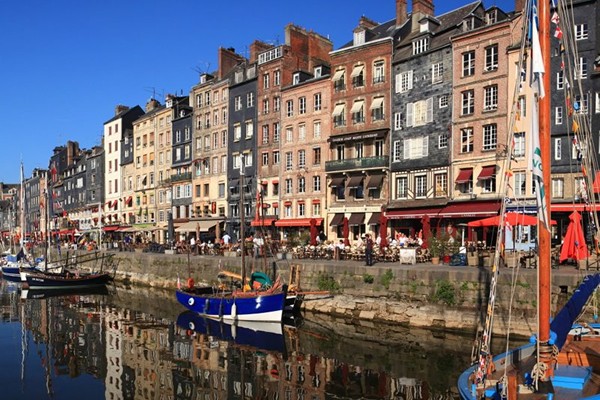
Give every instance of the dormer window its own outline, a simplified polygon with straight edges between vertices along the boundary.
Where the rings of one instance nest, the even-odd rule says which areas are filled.
[[[428,38],[422,38],[413,42],[413,55],[421,54],[422,53],[428,50]]]
[[[294,85],[296,85],[300,83],[300,74],[301,73],[297,72],[293,74],[292,83]]]
[[[497,10],[491,10],[487,15],[487,23],[488,25],[493,24],[497,22],[498,18]]]
[[[470,31],[474,29],[474,17],[469,17],[463,21],[463,31]]]
[[[421,33],[430,31],[429,30],[429,20],[425,19],[424,20],[420,22],[420,31]]]
[[[171,108],[173,106],[173,102],[172,98],[168,98],[166,101],[166,106],[167,108]]]
[[[364,44],[365,42],[365,31],[363,30],[359,30],[361,31],[354,32],[354,40],[353,42],[355,46]]]
[[[185,115],[185,110],[181,110],[179,114],[180,117],[184,117]]]
[[[314,68],[314,77],[317,78],[321,77],[322,75],[322,66],[318,66]]]

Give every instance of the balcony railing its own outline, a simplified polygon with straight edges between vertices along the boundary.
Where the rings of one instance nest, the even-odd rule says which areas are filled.
[[[329,161],[326,162],[325,167],[327,172],[344,171],[354,169],[379,168],[383,168],[388,167],[389,163],[389,156],[379,156],[375,157],[366,157],[349,159]]]
[[[173,183],[184,181],[188,181],[192,179],[192,172],[185,172],[183,173],[170,175],[172,176],[168,179],[166,181]]]

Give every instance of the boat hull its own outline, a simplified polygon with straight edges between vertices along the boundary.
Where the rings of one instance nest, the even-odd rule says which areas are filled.
[[[224,294],[195,294],[187,291],[177,290],[176,295],[178,302],[188,309],[208,318],[228,320],[275,322],[281,322],[283,314],[284,305],[286,298],[286,292],[269,293],[252,295],[244,294],[238,296],[230,293]]]
[[[41,289],[58,289],[81,288],[87,288],[104,285],[110,282],[111,278],[109,274],[105,273],[95,274],[89,274],[77,276],[75,275],[67,276],[63,274],[30,273],[26,277],[28,287],[30,290]]]
[[[25,271],[29,272],[32,271],[36,271],[35,267],[21,267],[17,265],[6,265],[1,267],[3,278],[10,281],[15,282],[22,282],[22,276],[21,274]]]

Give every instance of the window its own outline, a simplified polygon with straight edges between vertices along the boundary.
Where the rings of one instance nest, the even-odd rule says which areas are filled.
[[[498,85],[492,85],[484,88],[484,111],[489,111],[496,110],[498,106]]]
[[[552,181],[552,198],[563,198],[564,196],[564,179],[562,178],[553,178]]]
[[[555,125],[562,125],[563,121],[563,108],[559,106],[558,106],[556,107],[555,108],[555,116],[554,121]]]
[[[270,75],[267,73],[263,75],[263,87],[264,89],[268,89],[270,84]]]
[[[313,192],[320,192],[321,190],[321,176],[317,175],[315,176],[313,176]]]
[[[315,94],[314,95],[314,111],[320,111],[322,107],[322,98],[321,93],[317,93]]]
[[[575,112],[579,114],[588,114],[588,107],[589,109],[588,100],[588,95],[584,94],[582,98],[582,96],[578,94],[579,95],[575,95],[575,101],[573,105],[574,107]]]
[[[384,61],[377,61],[374,63],[373,70],[373,82],[374,84],[381,83],[385,82],[385,66]]]
[[[298,127],[298,141],[300,142],[304,142],[306,138],[306,128],[305,124],[300,124]]]
[[[313,165],[317,165],[321,164],[321,149],[320,147],[316,147],[314,148],[313,149]]]
[[[413,103],[408,103],[406,111],[406,126],[420,126],[424,125],[433,121],[433,98],[428,98],[428,99],[420,101]]]
[[[413,51],[412,54],[415,55],[422,53],[428,50],[428,39],[427,37],[416,40],[412,44]]]
[[[396,75],[395,90],[396,93],[403,93],[408,91],[412,89],[413,85],[413,71],[402,72]]]
[[[320,138],[321,136],[321,123],[320,121],[317,121],[313,122],[313,137],[316,138]]]
[[[301,202],[303,203],[298,203],[298,217],[303,217],[307,214],[305,214],[306,207],[305,203]]]
[[[438,104],[439,108],[444,108],[448,107],[449,103],[449,96],[447,95],[440,95]]]
[[[436,63],[432,64],[431,68],[432,78],[432,84],[434,84],[439,83],[443,81],[443,63],[439,62],[441,63]]]
[[[383,104],[384,102],[384,98],[382,97],[377,97],[379,98],[374,98],[370,108],[371,108],[371,117],[373,121],[380,121],[385,119]]]
[[[269,112],[269,103],[270,105],[269,99],[264,99],[263,102],[263,114],[268,114]]]
[[[462,104],[461,115],[469,115],[474,113],[474,90],[469,90],[461,92]]]
[[[393,145],[393,149],[392,158],[393,162],[397,162],[401,161],[401,142],[399,141],[394,141]]]
[[[525,137],[525,132],[518,132],[514,134],[514,144],[513,155],[516,157],[524,157],[525,155],[526,144]]]
[[[292,152],[288,152],[285,155],[286,159],[285,161],[286,163],[285,168],[286,166],[286,171],[291,171],[293,168],[293,154]]]
[[[496,149],[497,145],[497,124],[489,124],[483,126],[483,149],[484,151],[488,150],[492,150]]]
[[[361,159],[364,155],[364,146],[362,142],[356,142],[354,145],[354,151],[355,149],[354,158]]]
[[[415,177],[415,197],[418,198],[422,198],[426,197],[427,193],[427,179],[426,175],[418,175],[416,176]]]
[[[297,181],[298,187],[298,193],[305,193],[306,191],[306,182],[305,177],[299,177]]]
[[[288,100],[286,103],[286,116],[288,117],[292,117],[294,114],[294,104],[292,100]]]
[[[365,43],[365,29],[354,32],[353,39],[353,45],[356,46],[361,45]]]
[[[273,108],[274,112],[279,112],[281,108],[281,98],[279,97],[274,97],[273,100]]]
[[[298,168],[305,168],[306,166],[306,151],[304,150],[298,150]]]
[[[562,142],[561,138],[555,138],[554,141],[554,159],[556,160],[560,160],[562,157]]]
[[[241,125],[240,123],[236,123],[234,126],[234,141],[239,141],[241,138]]]
[[[273,141],[274,143],[278,143],[280,139],[280,125],[278,122],[273,124]]]
[[[398,112],[397,112],[395,113],[394,114],[394,130],[401,130],[402,128],[401,122],[402,116],[402,114]]]
[[[526,196],[526,184],[527,182],[526,177],[526,173],[524,172],[515,172],[514,175],[514,192],[515,196],[519,197],[523,197]]]
[[[556,75],[556,88],[557,90],[561,90],[564,89],[564,71],[560,70],[562,71],[557,72]]]
[[[353,87],[356,88],[365,86],[364,85],[364,65],[354,66],[351,76],[352,82]]]
[[[579,57],[577,64],[576,62],[575,75],[575,79],[586,79],[588,74],[587,65],[587,60],[583,57]]]
[[[305,114],[306,112],[306,97],[300,97],[298,101],[299,103],[298,110],[299,108],[299,114]]]
[[[475,74],[475,51],[469,51],[462,54],[462,76],[464,77],[471,76]]]
[[[323,73],[322,66],[316,66],[315,68],[314,66],[313,72],[314,78],[318,78],[322,76],[322,71]]]
[[[336,160],[344,160],[345,158],[345,145],[343,144],[338,144],[336,147],[336,156],[337,156]]]
[[[580,40],[584,40],[588,39],[588,27],[587,23],[582,23],[584,24],[576,24],[574,28],[575,28],[575,40],[579,41]]]
[[[344,126],[346,125],[345,116],[345,105],[343,104],[337,104],[334,109],[333,112],[333,119],[334,127],[339,127]]]
[[[461,153],[466,153],[473,152],[473,129],[471,128],[464,128],[462,129],[461,130]]]
[[[526,98],[525,96],[520,96],[518,101],[517,106],[518,116],[521,117],[526,117],[527,113],[527,109]]]
[[[286,126],[286,142],[292,142],[293,140],[293,128],[292,126],[288,126],[287,128]]]
[[[492,193],[496,191],[496,175],[494,174],[488,178],[481,181],[479,182],[482,182],[482,191],[485,193]]]
[[[250,120],[245,122],[245,138],[248,139],[252,137],[253,136],[254,126],[253,121]]]
[[[345,90],[345,71],[343,70],[337,70],[334,74],[332,79],[334,84],[334,90],[337,92],[344,90]]]
[[[275,86],[279,86],[280,85],[281,77],[281,71],[277,70],[274,73],[274,84]],[[281,49],[280,47],[279,49]]]
[[[273,151],[273,165],[279,165],[280,163],[280,152],[278,151]]]
[[[409,197],[408,196],[408,181],[407,177],[397,177],[396,180],[396,198],[400,198],[400,199]]]
[[[448,178],[446,173],[438,173],[434,175],[435,183],[435,197],[446,197],[448,193]]]
[[[410,159],[416,159],[426,157],[428,156],[428,136],[418,138],[406,139],[403,140],[404,148],[404,153],[403,155],[405,160]]]
[[[596,92],[595,95],[595,113],[598,114],[600,113],[600,92]]]
[[[360,101],[355,101],[351,109],[352,122],[353,124],[364,123],[365,118],[364,117],[364,101],[362,100],[358,100]]]
[[[241,96],[236,96],[234,100],[234,107],[235,111],[238,111],[242,109],[242,105]]]
[[[442,133],[444,134],[439,135],[438,138],[438,148],[440,149],[447,148],[448,146],[448,134]]]
[[[484,70],[487,71],[493,71],[497,70],[498,66],[498,45],[496,44],[485,48],[485,63]]]
[[[269,125],[263,125],[262,128],[262,144],[268,144],[269,142]]]

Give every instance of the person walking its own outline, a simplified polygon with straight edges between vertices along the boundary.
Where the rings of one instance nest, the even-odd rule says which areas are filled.
[[[370,234],[366,234],[365,253],[365,262],[367,266],[372,266],[373,264],[373,250],[374,242]]]

